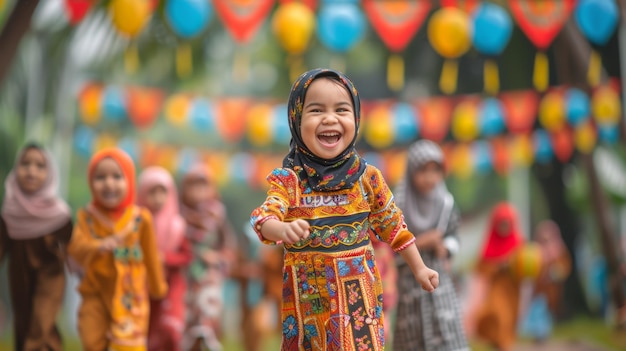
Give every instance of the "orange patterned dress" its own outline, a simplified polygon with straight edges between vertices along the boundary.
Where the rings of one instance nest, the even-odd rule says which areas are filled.
[[[288,222],[298,219],[307,220],[311,226],[309,237],[293,245],[285,245],[283,279],[282,324],[282,350],[384,350],[383,311],[383,290],[370,239],[370,231],[398,252],[414,243],[414,236],[407,230],[400,210],[395,206],[392,195],[379,170],[372,166],[368,167],[353,188],[335,191],[315,192],[299,181],[294,171],[284,168],[275,169],[268,177],[270,187],[266,201],[252,212],[251,223],[264,243],[273,244],[260,235],[260,226],[270,218]]]

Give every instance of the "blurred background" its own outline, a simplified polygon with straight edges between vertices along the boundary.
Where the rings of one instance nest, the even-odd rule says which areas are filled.
[[[0,180],[6,178],[18,149],[28,140],[38,140],[51,148],[60,166],[62,194],[75,210],[90,201],[85,171],[91,153],[108,146],[120,146],[132,156],[137,166],[162,165],[179,178],[195,161],[205,162],[215,174],[231,220],[242,239],[247,237],[249,212],[265,199],[265,176],[283,160],[290,138],[286,115],[286,102],[292,80],[308,68],[329,67],[345,71],[359,89],[363,105],[359,150],[368,162],[380,168],[393,187],[404,171],[405,147],[420,137],[439,141],[447,154],[448,185],[461,211],[461,251],[453,266],[463,301],[464,284],[484,239],[488,213],[497,201],[510,201],[519,209],[524,234],[529,238],[535,225],[545,219],[556,220],[575,265],[565,284],[562,314],[558,318],[554,341],[595,345],[589,349],[626,350],[626,321],[619,321],[617,310],[625,307],[626,269],[626,139],[621,72],[626,62],[626,1],[608,0],[406,0],[0,0]],[[239,326],[239,284],[234,281],[228,283],[227,349],[241,350]],[[11,346],[10,312],[6,282],[6,267],[2,267],[0,290],[0,349]],[[74,323],[78,297],[70,281],[62,321],[69,349],[79,349]],[[252,237],[251,258],[258,256],[259,246]],[[259,294],[250,286],[249,299]]]

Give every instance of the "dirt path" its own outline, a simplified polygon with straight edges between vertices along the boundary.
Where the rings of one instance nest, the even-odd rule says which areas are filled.
[[[514,351],[614,351],[607,348],[600,346],[591,344],[587,342],[573,340],[571,341],[549,341],[545,343],[541,344],[529,344],[519,345],[515,347]]]

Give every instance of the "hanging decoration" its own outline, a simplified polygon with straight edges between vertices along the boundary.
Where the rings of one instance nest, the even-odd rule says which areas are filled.
[[[419,118],[416,114],[416,109],[408,103],[401,102],[396,104],[391,109],[391,114],[394,125],[395,142],[401,144],[405,144],[414,140],[418,137],[419,127],[419,123],[418,125]]]
[[[484,140],[479,140],[474,142],[472,146],[472,151],[474,162],[473,168],[474,167],[478,174],[485,174],[491,171],[493,167],[492,160],[492,153],[491,146],[488,141]]]
[[[91,156],[93,149],[93,145],[96,135],[94,131],[90,128],[86,126],[79,126],[74,132],[73,141],[73,145],[77,153],[84,158],[87,159]]]
[[[201,133],[207,133],[213,131],[215,128],[215,121],[213,113],[214,109],[211,103],[204,99],[200,98],[195,98],[190,107],[189,116],[189,121],[190,125],[194,131]]]
[[[453,113],[451,131],[454,138],[462,142],[466,142],[474,140],[478,135],[480,131],[478,123],[479,120],[478,115],[478,105],[479,101],[476,97],[466,99],[458,104],[455,108]]]
[[[259,29],[269,14],[274,4],[275,0],[213,0],[213,4],[215,8],[216,12],[223,22],[226,28],[238,44],[244,44],[250,41]],[[235,55],[233,65],[233,75],[235,79],[240,81],[248,77],[249,57],[243,52],[238,49]]]
[[[484,66],[484,90],[490,94],[495,95],[499,90],[499,72],[495,57],[501,54],[507,45],[511,37],[513,26],[512,20],[507,12],[501,6],[494,4],[485,2],[480,4],[473,13],[472,17],[474,29],[472,39],[473,45],[477,51],[487,56]]]
[[[225,98],[216,103],[216,124],[217,130],[221,138],[226,142],[235,143],[240,141],[246,131],[247,119],[246,111],[249,109],[250,103],[247,99],[239,98]]]
[[[479,113],[480,119],[480,133],[482,136],[489,137],[497,135],[503,132],[506,128],[504,116],[504,109],[501,102],[497,99],[493,97],[488,97],[482,101],[481,112]]]
[[[109,4],[109,11],[114,26],[119,33],[132,40],[143,30],[151,16],[152,10],[150,0],[112,0]],[[136,44],[131,41],[126,51],[124,60],[126,70],[129,74],[136,72],[139,66],[139,56]]]
[[[92,7],[96,0],[65,0],[64,3],[68,18],[69,24],[75,25],[79,23],[86,15]]]
[[[387,69],[387,83],[390,89],[397,91],[401,90],[404,86],[404,61],[400,54],[404,50],[420,28],[430,9],[431,5],[429,1],[397,0],[398,1],[375,0],[363,0],[363,7],[374,29],[391,53],[388,60]]]
[[[98,84],[87,84],[79,94],[78,99],[80,116],[83,122],[88,125],[94,125],[98,123],[101,117],[102,95],[102,86]]]
[[[535,160],[540,163],[546,163],[552,160],[553,154],[552,141],[551,143],[550,135],[544,130],[536,130],[533,135],[533,141],[535,152]]]
[[[576,22],[583,35],[593,44],[597,46],[602,46],[606,44],[615,31],[619,20],[619,9],[615,0],[579,0],[575,13]],[[594,49],[592,49],[590,58],[587,78],[592,87],[596,86],[600,83],[602,67],[600,54]]]
[[[546,93],[542,99],[539,106],[538,116],[540,124],[547,130],[550,131],[560,130],[566,123],[566,109],[562,90],[558,89],[552,89]]]
[[[167,121],[174,126],[181,127],[185,125],[187,121],[190,108],[191,104],[191,99],[184,94],[176,94],[169,97],[165,104],[164,114]]]
[[[565,127],[550,133],[551,140],[555,156],[560,162],[564,163],[570,160],[574,150],[574,136],[572,131],[569,127]]]
[[[285,51],[289,54],[288,61],[290,76],[290,81],[294,81],[302,72],[306,70],[303,62],[302,55],[308,47],[315,25],[315,16],[312,9],[306,5],[300,2],[290,2],[280,6],[273,16],[272,21],[272,29],[279,42]]]
[[[419,122],[422,137],[428,139],[438,142],[443,140],[448,133],[451,118],[452,104],[448,98],[442,97],[435,97],[427,100],[419,101],[417,102],[417,106],[421,119]]]
[[[364,130],[364,136],[367,143],[377,149],[380,149],[388,147],[394,143],[394,130],[392,126],[392,119],[390,115],[389,110],[386,106],[382,105],[373,108],[366,116],[366,124]]]
[[[192,72],[193,66],[192,49],[188,40],[196,37],[205,30],[210,22],[210,18],[212,14],[212,8],[209,0],[168,0],[164,8],[164,16],[169,26],[176,35],[183,39],[183,42],[178,45],[176,53],[176,71],[179,77],[187,77]]]
[[[492,151],[492,159],[493,167],[496,172],[501,175],[508,173],[511,168],[511,156],[509,150],[509,145],[507,140],[503,137],[497,137],[490,140],[491,147]]]
[[[441,7],[452,7],[457,8],[463,11],[469,15],[473,13],[480,4],[479,0],[440,0]]]
[[[566,105],[566,113],[567,119],[569,124],[575,127],[583,123],[590,117],[591,113],[591,105],[590,100],[587,94],[581,90],[576,88],[571,88],[566,91],[565,95]]]
[[[301,3],[305,5],[311,9],[314,12],[317,6],[317,0],[278,0],[279,4],[287,4],[296,2],[297,3]]]
[[[599,125],[617,125],[621,117],[621,106],[619,93],[617,91],[612,85],[608,84],[596,88],[592,94],[591,100],[592,112],[594,118]]]
[[[518,166],[527,167],[531,165],[534,159],[534,153],[533,142],[530,134],[521,134],[512,136],[509,148],[510,150],[511,158],[514,164]]]
[[[575,0],[562,0],[556,1],[534,0],[510,0],[509,5],[510,9],[520,28],[534,45],[538,50],[535,57],[533,77],[533,83],[536,89],[542,92],[547,89],[549,82],[549,64],[547,56],[545,52],[551,44],[558,33],[569,18],[575,4]]]
[[[455,175],[461,179],[467,179],[472,176],[474,168],[474,155],[471,148],[468,144],[464,143],[459,143],[452,151],[450,157],[450,169]]]
[[[288,116],[288,109],[286,104],[279,104],[274,107],[272,114],[272,117],[274,128],[273,130],[274,138],[280,146],[281,145],[288,146],[290,142],[291,138],[291,132],[289,127]]]
[[[502,93],[499,98],[504,108],[506,125],[510,132],[514,134],[519,133],[526,133],[532,130],[537,111],[538,101],[538,96],[536,92],[532,91],[516,91],[512,92]]]
[[[268,146],[272,142],[273,136],[272,124],[273,120],[273,114],[272,107],[267,104],[257,104],[250,109],[248,113],[247,136],[252,145],[256,147],[261,147]]]
[[[114,86],[109,86],[104,89],[104,92],[102,102],[102,110],[105,119],[114,122],[121,122],[126,116],[126,98],[122,89],[118,87]]]
[[[317,35],[322,44],[331,51],[344,54],[350,50],[363,39],[366,29],[366,21],[363,13],[357,4],[348,2],[332,2],[328,3],[324,3],[318,13],[318,21],[316,29]],[[331,62],[331,67],[340,71],[345,71],[343,60],[335,58],[334,62]]]
[[[597,140],[597,133],[595,128],[591,120],[587,120],[576,127],[574,134],[574,141],[576,146],[578,150],[585,154],[589,154],[594,148],[596,144]]]
[[[445,7],[436,11],[430,19],[428,26],[428,39],[435,51],[444,58],[444,62],[440,78],[439,85],[440,90],[446,94],[451,94],[455,92],[457,87],[458,65],[457,59],[462,55],[470,48],[472,33],[471,23],[467,14],[458,8],[450,7]]]
[[[128,88],[128,116],[137,129],[145,129],[150,127],[156,120],[161,110],[162,104],[163,94],[161,91],[154,89],[150,89]]]

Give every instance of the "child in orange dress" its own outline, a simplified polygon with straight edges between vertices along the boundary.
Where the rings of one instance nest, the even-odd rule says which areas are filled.
[[[135,193],[135,170],[132,159],[120,149],[113,148],[103,150],[93,155],[88,168],[88,178],[93,201],[78,212],[76,226],[67,251],[84,272],[78,290],[83,298],[78,314],[78,327],[84,351],[145,351],[147,346],[150,298],[163,298],[167,292],[167,288],[157,248],[151,214],[148,210],[134,205]]]
[[[185,238],[186,225],[179,213],[178,196],[174,181],[168,171],[160,167],[148,167],[140,174],[138,188],[138,204],[149,209],[153,216],[155,226],[157,245],[162,258],[169,290],[165,299],[152,301],[151,305],[148,347],[150,351],[181,351],[181,343],[185,324],[186,308],[185,299],[187,291],[186,271],[192,258],[192,250],[190,242]]]

